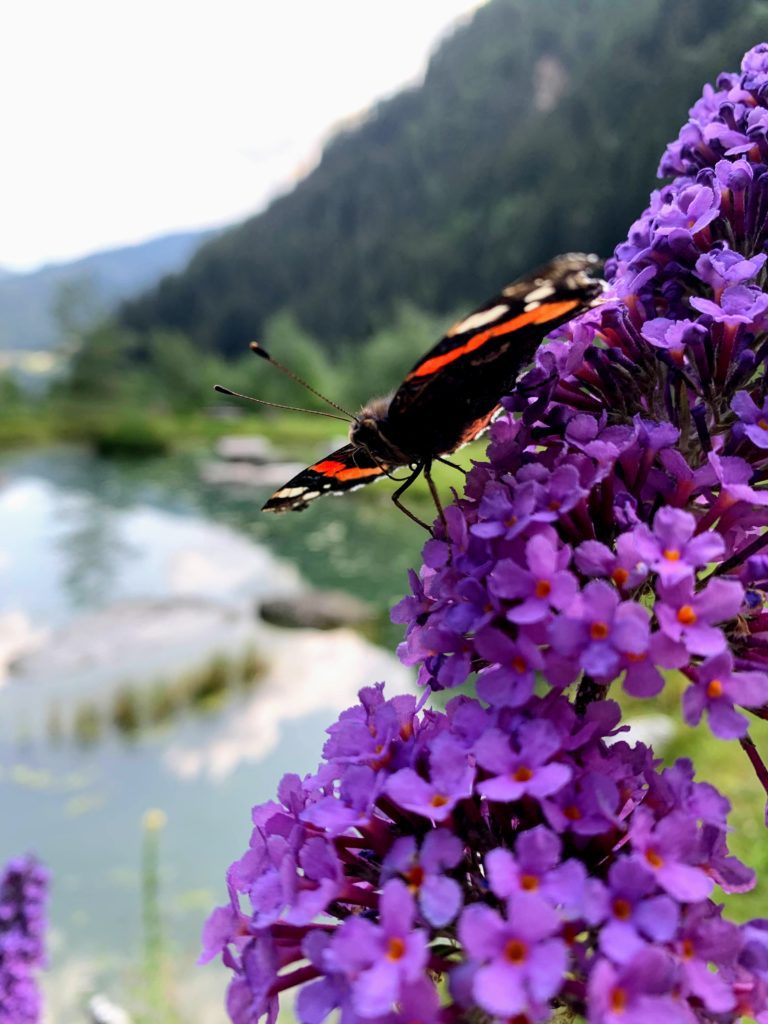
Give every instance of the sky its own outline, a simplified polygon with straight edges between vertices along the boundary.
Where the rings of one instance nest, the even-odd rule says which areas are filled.
[[[429,53],[454,23],[480,5],[477,0],[56,0],[6,0],[0,14],[0,268],[22,270],[136,242],[173,231],[233,223],[260,209],[311,167],[332,128],[422,75]]]

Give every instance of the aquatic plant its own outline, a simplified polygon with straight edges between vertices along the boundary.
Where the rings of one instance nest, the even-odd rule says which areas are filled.
[[[704,718],[715,737],[739,743],[767,792],[768,772],[749,734],[749,715],[768,717],[768,293],[764,287],[768,222],[768,44],[747,52],[739,74],[724,74],[704,92],[659,169],[674,178],[658,190],[608,264],[606,302],[564,327],[539,353],[492,428],[487,462],[473,466],[463,495],[437,521],[408,595],[392,613],[407,628],[400,657],[417,668],[423,696],[384,697],[382,684],[367,688],[332,727],[316,774],[284,777],[275,800],[255,807],[250,848],[228,871],[229,903],[215,910],[206,926],[204,960],[220,953],[232,973],[227,1008],[236,1024],[276,1018],[282,994],[297,990],[295,1012],[302,1024],[318,1024],[336,1010],[348,1021],[510,1020],[520,1024],[585,1015],[590,1024],[768,1019],[768,920],[727,920],[713,892],[743,893],[755,885],[755,874],[727,851],[729,802],[684,759],[663,768],[648,745],[626,742],[619,706],[606,695],[619,684],[632,697],[653,698],[668,686],[681,688],[683,718],[692,727]],[[441,708],[429,695],[461,687]]]

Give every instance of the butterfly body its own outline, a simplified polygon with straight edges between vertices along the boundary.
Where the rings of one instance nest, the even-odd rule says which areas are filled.
[[[396,504],[414,518],[397,499],[422,470],[432,486],[429,472],[431,464],[479,436],[487,427],[499,407],[500,399],[512,390],[520,370],[530,361],[540,343],[552,330],[599,302],[604,285],[589,273],[599,264],[596,256],[568,253],[511,285],[458,323],[418,362],[391,396],[368,402],[352,420],[348,444],[303,471],[276,492],[263,507],[268,511],[280,512],[305,509],[310,501],[326,493],[339,494],[363,485],[406,465],[412,473],[392,497]]]

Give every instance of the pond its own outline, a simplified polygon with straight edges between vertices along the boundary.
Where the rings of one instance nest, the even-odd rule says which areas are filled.
[[[319,758],[325,729],[361,686],[385,678],[393,690],[408,688],[411,678],[392,655],[401,630],[387,623],[387,608],[405,592],[407,567],[416,564],[424,533],[391,508],[386,488],[321,503],[301,515],[269,516],[257,512],[265,494],[202,484],[197,457],[186,455],[135,463],[103,462],[80,450],[62,449],[6,454],[0,461],[0,784],[4,824],[0,832],[0,860],[28,850],[37,852],[53,873],[51,961],[46,983],[49,1019],[57,1024],[87,1020],[83,1005],[97,990],[139,1014],[143,1001],[142,819],[148,810],[159,808],[167,821],[158,838],[161,924],[169,963],[163,996],[187,1024],[223,1022],[225,973],[218,965],[195,968],[201,924],[213,904],[225,901],[224,871],[248,846],[250,806],[271,797],[284,771],[312,771]],[[367,638],[350,630],[278,630],[259,621],[254,608],[264,597],[294,594],[307,585],[340,588],[373,604],[378,616]],[[219,668],[201,677],[199,668],[219,654]]]

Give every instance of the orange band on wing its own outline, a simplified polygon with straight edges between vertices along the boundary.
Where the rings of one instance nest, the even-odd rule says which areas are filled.
[[[332,460],[326,460],[311,467],[313,471],[332,478],[342,481],[365,478],[374,475],[381,475],[382,471],[378,466],[361,468],[347,466],[343,463]]]
[[[464,355],[476,350],[492,338],[509,333],[529,325],[546,323],[562,316],[582,305],[582,301],[574,299],[555,303],[545,303],[506,322],[478,333],[462,346],[427,360],[408,375],[405,379],[409,380],[413,378],[430,375]]]
[[[316,464],[310,468],[315,472],[329,476],[336,476],[339,472],[347,468],[345,464],[337,461],[328,459]]]

